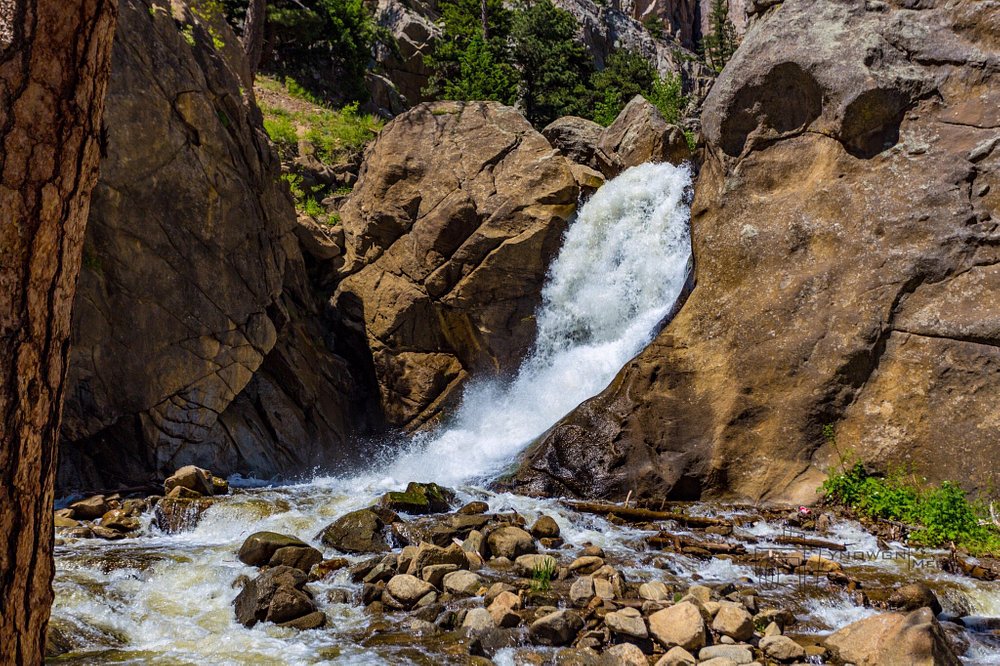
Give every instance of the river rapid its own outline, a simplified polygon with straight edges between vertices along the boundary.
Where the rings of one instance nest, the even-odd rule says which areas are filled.
[[[215,501],[193,529],[175,534],[161,533],[146,516],[138,537],[111,542],[95,539],[65,540],[57,545],[53,629],[70,641],[72,649],[57,659],[59,663],[190,664],[358,664],[441,663],[448,660],[434,646],[406,633],[394,640],[380,638],[363,606],[354,601],[360,586],[351,582],[346,569],[309,586],[327,619],[326,628],[304,632],[263,622],[248,630],[235,620],[232,604],[240,577],[257,573],[235,557],[240,545],[251,532],[272,531],[295,535],[322,550],[327,557],[338,555],[316,539],[321,529],[346,512],[368,506],[384,492],[401,489],[408,481],[435,482],[455,489],[461,501],[484,500],[492,512],[517,511],[530,523],[542,514],[554,517],[571,554],[588,544],[601,546],[629,581],[726,582],[746,577],[759,583],[758,571],[721,559],[702,560],[648,550],[642,539],[648,532],[575,511],[557,499],[537,499],[489,491],[489,482],[507,469],[519,452],[577,404],[601,391],[622,367],[648,343],[671,310],[689,277],[691,258],[688,212],[691,176],[687,168],[653,164],[632,168],[600,189],[580,210],[566,235],[543,290],[535,348],[514,377],[470,384],[456,413],[438,432],[421,435],[376,455],[368,468],[344,475],[323,475],[298,483],[270,484],[250,479],[231,478],[234,492]],[[849,546],[856,559],[845,563],[852,576],[873,581],[927,580],[937,591],[947,614],[1000,618],[1000,589],[914,564],[850,521],[836,521],[828,537]],[[761,599],[795,609],[800,633],[826,633],[875,612],[857,604],[847,592],[796,579],[759,586]],[[784,528],[751,508],[693,505],[687,510],[734,518],[737,537],[767,549]],[[986,631],[971,632],[967,663],[1000,663],[1000,647]],[[495,655],[495,663],[515,664],[515,651],[506,648]]]

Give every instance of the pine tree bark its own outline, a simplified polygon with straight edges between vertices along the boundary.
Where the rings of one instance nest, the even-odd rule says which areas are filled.
[[[79,270],[90,195],[97,177],[100,126],[118,0],[0,0],[0,664],[33,665],[42,663],[47,621],[52,601],[53,483],[72,304]]]
[[[252,77],[255,77],[262,57],[265,24],[266,20],[266,0],[249,0],[243,31],[242,42]]]

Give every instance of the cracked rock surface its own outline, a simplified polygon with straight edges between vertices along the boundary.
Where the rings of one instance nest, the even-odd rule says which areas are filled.
[[[755,23],[707,98],[702,117],[708,153],[697,184],[692,219],[697,286],[676,317],[603,393],[582,404],[529,449],[511,486],[525,492],[622,498],[631,490],[643,496],[690,498],[723,495],[810,502],[828,467],[849,449],[876,467],[905,460],[930,480],[961,479],[970,491],[995,482],[1000,436],[995,397],[1000,393],[1000,230],[1000,7],[995,3],[811,2],[788,0]],[[831,424],[835,439],[823,435]]]

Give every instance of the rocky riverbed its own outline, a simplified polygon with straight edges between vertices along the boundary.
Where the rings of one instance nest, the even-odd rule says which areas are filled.
[[[698,504],[612,505],[531,498],[477,488],[411,484],[405,488],[390,479],[319,479],[300,485],[226,488],[208,472],[187,468],[168,480],[166,498],[89,498],[57,513],[57,601],[49,636],[49,655],[61,663],[303,663],[690,664],[800,663],[915,664],[1000,663],[1000,588],[988,563],[972,576],[948,572],[955,554],[911,550],[838,515],[819,510]]]

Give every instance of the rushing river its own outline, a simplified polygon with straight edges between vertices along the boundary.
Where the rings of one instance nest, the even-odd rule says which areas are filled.
[[[199,664],[435,663],[435,657],[414,653],[413,648],[366,641],[369,619],[362,607],[330,595],[339,588],[357,591],[344,571],[311,587],[329,622],[325,629],[301,632],[264,623],[249,630],[236,622],[232,606],[237,578],[255,572],[236,558],[236,551],[249,533],[266,530],[296,535],[323,549],[314,536],[343,513],[371,504],[377,496],[413,480],[433,481],[456,488],[462,499],[486,499],[492,511],[517,510],[530,520],[543,513],[555,517],[568,544],[593,543],[620,555],[630,581],[663,578],[650,553],[635,555],[639,531],[573,512],[557,502],[488,492],[483,486],[513,461],[515,455],[573,407],[605,387],[621,367],[646,345],[679,296],[688,276],[690,257],[688,203],[690,172],[666,164],[634,167],[604,186],[580,209],[551,268],[538,314],[538,340],[514,379],[469,385],[458,412],[442,430],[400,444],[395,454],[350,477],[322,477],[296,485],[264,486],[244,481],[233,494],[213,504],[193,530],[169,536],[148,525],[139,537],[115,542],[85,539],[58,546],[53,625],[75,641],[75,650],[59,659],[71,663]],[[841,593],[799,593],[794,601],[807,629],[832,630],[869,613]],[[755,572],[720,560],[701,562],[675,555],[670,564],[674,580],[732,580]],[[974,615],[1000,616],[1000,592],[935,572],[926,574],[956,589]],[[876,549],[875,539],[848,522],[836,525],[837,537],[860,548]],[[760,521],[741,528],[748,535],[766,542],[778,529]],[[872,576],[899,571],[906,563],[881,561],[863,564]],[[978,663],[991,648],[975,643],[970,663]],[[497,661],[513,663],[509,654],[500,654]]]

